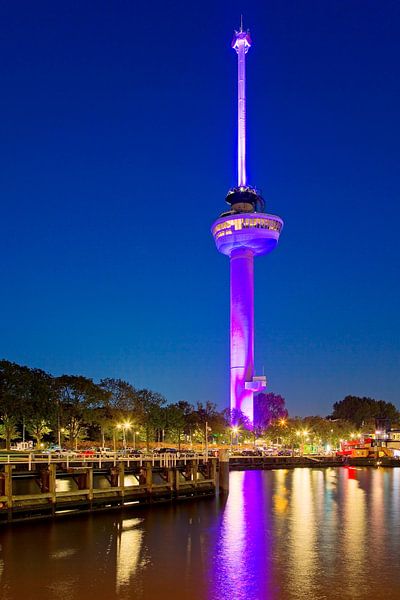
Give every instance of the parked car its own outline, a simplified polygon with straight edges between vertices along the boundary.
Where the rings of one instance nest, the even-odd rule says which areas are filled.
[[[262,452],[256,449],[257,450],[253,450],[249,449],[247,450],[243,450],[241,453],[242,456],[262,456]]]
[[[90,449],[85,449],[79,452],[79,456],[86,457],[94,456],[96,454],[96,450],[93,448],[88,448]]]
[[[112,454],[113,452],[111,448],[107,447],[99,447],[95,450],[100,454],[106,454],[104,455]]]
[[[153,453],[158,454],[177,454],[177,450],[176,448],[162,447],[161,448],[157,448],[153,450]]]

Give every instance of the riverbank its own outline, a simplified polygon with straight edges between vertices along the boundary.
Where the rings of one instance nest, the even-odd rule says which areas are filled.
[[[353,466],[376,467],[380,466],[391,467],[400,467],[400,462],[398,458],[386,457],[388,456],[375,458],[343,456],[298,456],[294,457],[290,456],[245,456],[235,455],[230,457],[230,471],[251,470],[289,469],[298,468],[322,468],[348,466]]]

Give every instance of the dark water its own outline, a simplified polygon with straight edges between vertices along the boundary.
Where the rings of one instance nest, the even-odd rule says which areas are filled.
[[[294,599],[298,600],[349,599],[400,600],[400,469],[343,469],[311,469],[241,472],[231,473],[231,491],[227,502],[216,499],[133,510],[125,514],[111,513],[69,518],[61,521],[18,525],[0,530],[0,600],[111,600],[115,599],[160,600],[229,600]]]

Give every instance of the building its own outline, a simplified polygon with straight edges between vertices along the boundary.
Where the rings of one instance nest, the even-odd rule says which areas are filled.
[[[230,402],[231,410],[237,409],[241,411],[253,422],[253,394],[266,388],[266,376],[256,376],[254,372],[254,258],[272,251],[277,244],[283,225],[282,218],[265,213],[264,201],[258,191],[247,182],[246,167],[246,96],[245,79],[246,55],[251,45],[249,30],[244,30],[241,23],[240,31],[236,31],[231,46],[238,54],[238,169],[237,186],[228,191],[226,201],[230,207],[214,223],[211,229],[218,251],[230,257]]]

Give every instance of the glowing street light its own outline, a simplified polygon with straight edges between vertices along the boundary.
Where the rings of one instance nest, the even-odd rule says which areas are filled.
[[[126,449],[126,431],[130,429],[132,427],[132,423],[129,421],[123,421],[125,422],[117,423],[116,428],[121,431],[122,429],[123,437],[123,448]]]
[[[233,436],[236,436],[236,446],[238,443],[238,439],[239,427],[237,426],[233,426],[231,429],[231,445],[232,447],[233,440]]]

